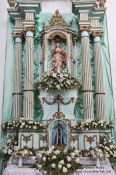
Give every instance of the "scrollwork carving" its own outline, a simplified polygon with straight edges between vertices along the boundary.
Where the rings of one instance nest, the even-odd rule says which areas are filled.
[[[80,32],[86,31],[89,32],[90,30],[90,26],[80,26]]]
[[[23,33],[21,32],[13,32],[12,34],[13,38],[17,38],[17,37],[21,38],[23,35]]]
[[[24,26],[24,30],[25,32],[29,31],[34,32],[35,30],[34,24],[33,26]]]
[[[103,36],[103,32],[99,31],[94,31],[92,34],[93,37],[100,36],[98,37],[102,37]]]

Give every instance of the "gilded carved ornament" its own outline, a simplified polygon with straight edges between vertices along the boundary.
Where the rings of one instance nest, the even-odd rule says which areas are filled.
[[[52,27],[59,26],[66,27],[66,24],[65,24],[63,16],[59,13],[59,10],[56,10],[54,15],[52,17],[50,24]]]
[[[13,38],[22,38],[23,36],[23,32],[13,32],[12,34]]]
[[[33,26],[24,26],[24,30],[25,32],[29,31],[34,32],[35,30],[34,24]]]
[[[97,136],[96,135],[92,136],[89,136],[85,135],[86,141],[89,142],[90,146],[94,141],[95,143],[95,137],[97,140]]]
[[[103,36],[103,32],[99,31],[93,31],[92,34],[93,37],[98,37],[96,36],[102,37]]]
[[[80,32],[86,31],[89,32],[90,30],[90,26],[80,26]]]

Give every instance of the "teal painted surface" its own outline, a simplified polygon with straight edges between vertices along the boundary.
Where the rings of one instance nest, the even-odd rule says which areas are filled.
[[[12,98],[13,82],[13,66],[14,60],[13,62],[14,58],[14,47],[12,35],[13,24],[11,22],[9,18],[8,22],[7,39],[7,43],[6,54],[6,58],[5,73],[5,80],[4,95],[4,99],[3,114],[3,121],[7,121],[11,119],[12,105]]]
[[[4,102],[3,117],[3,121],[6,121],[11,119],[12,106],[12,98],[13,78],[13,60],[14,46],[12,36],[12,30],[13,26],[11,22],[9,20],[8,24],[7,43],[6,64],[5,72],[6,70],[5,77],[5,87]],[[106,112],[106,119],[114,121],[114,115],[113,100],[112,87],[110,69],[110,62],[108,46],[107,30],[106,19],[104,18],[105,19],[101,19],[101,25],[103,29],[104,33],[104,35],[102,41],[102,51],[103,56],[102,58],[103,66],[104,84],[105,90],[106,96],[105,94]],[[34,81],[38,80],[39,76],[39,66],[41,45],[40,44],[40,39],[41,33],[44,27],[48,25],[51,19],[52,15],[53,14],[42,14],[44,13],[37,15],[35,18],[36,28],[36,32],[34,40]],[[77,60],[77,65],[78,69],[77,73],[79,78],[82,84],[82,73],[81,52],[81,45],[80,36],[78,36],[77,44],[76,45],[74,49],[75,57]],[[71,13],[72,14],[63,14],[65,21],[68,25],[72,25],[72,27],[75,33],[76,34],[78,30],[78,26],[77,21],[78,17],[75,15]],[[80,99],[78,104],[76,106],[76,117],[79,121],[84,119],[83,112],[83,98],[82,93],[80,88],[79,95]],[[94,41],[90,40],[90,48],[91,58],[90,56],[92,71],[92,78],[93,90],[95,90],[94,71],[94,63],[93,42]],[[39,101],[37,105],[37,95],[35,92],[35,99],[34,108],[35,114],[34,118],[37,120],[40,120],[42,116],[41,107]],[[24,86],[25,70],[25,46],[23,43],[23,51],[22,55],[23,55],[22,76],[22,86]],[[112,133],[115,138],[116,138],[116,128]],[[95,100],[94,98],[94,102],[95,104]],[[94,113],[95,115],[95,110]]]

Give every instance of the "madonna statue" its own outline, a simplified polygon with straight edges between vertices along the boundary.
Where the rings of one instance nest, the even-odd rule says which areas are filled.
[[[67,63],[66,54],[61,48],[60,43],[56,43],[56,44],[53,50],[52,55],[52,70],[57,71],[61,71],[62,70],[66,67]]]

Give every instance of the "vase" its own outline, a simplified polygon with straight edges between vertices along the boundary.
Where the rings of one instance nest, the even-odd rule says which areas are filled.
[[[98,156],[96,163],[96,166],[99,167],[100,167],[100,161]]]
[[[19,157],[18,167],[21,168],[23,163],[22,158],[23,157]]]

